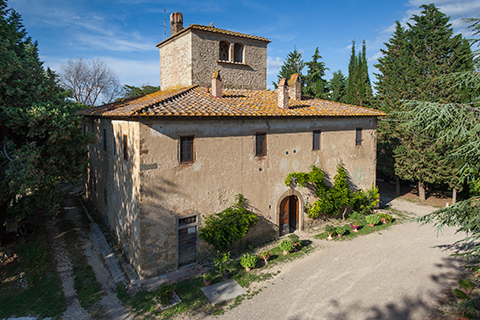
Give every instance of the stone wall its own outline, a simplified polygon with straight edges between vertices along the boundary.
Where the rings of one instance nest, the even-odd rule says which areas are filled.
[[[119,121],[107,119],[97,119],[93,120],[87,120],[85,124],[89,128],[89,132],[94,134],[95,143],[89,145],[90,165],[87,172],[85,188],[87,197],[94,203],[101,219],[104,221],[130,261],[135,267],[139,268],[140,250],[139,251],[140,238],[139,201],[139,134],[138,129],[139,123],[135,121]],[[127,160],[124,159],[123,146],[123,135],[127,136]]]
[[[170,41],[160,47],[160,71],[161,87],[163,91],[171,87],[192,85],[192,36],[191,32],[187,32],[176,37],[174,41]]]
[[[346,118],[326,117],[322,118],[258,119],[173,120],[165,121],[144,119],[140,125],[141,144],[140,149],[140,169],[141,197],[140,204],[141,226],[141,261],[138,270],[141,277],[148,278],[177,269],[177,243],[176,224],[179,217],[198,213],[201,226],[206,216],[224,209],[233,203],[237,194],[243,194],[250,209],[260,217],[260,222],[247,236],[253,238],[278,236],[279,208],[281,200],[292,193],[299,197],[299,225],[301,229],[308,225],[305,210],[305,204],[315,201],[306,189],[293,190],[283,183],[289,172],[308,171],[312,163],[326,171],[328,180],[332,180],[339,162],[343,161],[353,184],[358,188],[371,188],[375,183],[376,153],[376,119],[372,117],[352,117]],[[195,162],[187,164],[179,164],[179,136],[194,136]],[[267,156],[255,157],[255,135],[259,132],[265,132],[267,139]],[[313,130],[321,130],[321,149],[312,151]],[[363,129],[363,140],[360,146],[355,145],[356,130],[359,126]],[[198,247],[200,260],[208,254],[206,245],[202,242]]]

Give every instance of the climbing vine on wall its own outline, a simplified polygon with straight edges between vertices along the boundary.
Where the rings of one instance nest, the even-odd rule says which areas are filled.
[[[229,250],[235,242],[244,237],[250,228],[254,226],[258,221],[258,217],[253,213],[244,208],[245,201],[242,195],[240,194],[236,196],[236,202],[221,212],[208,216],[205,220],[205,226],[201,228],[199,234],[200,238],[215,248],[215,250],[222,251]]]
[[[314,219],[320,215],[339,215],[341,212],[344,218],[349,207],[364,214],[370,213],[377,205],[379,201],[379,195],[378,188],[369,189],[365,191],[359,190],[350,190],[347,183],[347,175],[342,162],[337,167],[337,172],[334,178],[334,183],[333,187],[328,186],[324,181],[324,175],[323,171],[314,165],[311,167],[311,171],[307,173],[303,172],[295,172],[288,175],[285,181],[285,185],[293,187],[298,184],[301,187],[308,187],[314,190],[318,200],[313,203],[307,205],[307,216]]]

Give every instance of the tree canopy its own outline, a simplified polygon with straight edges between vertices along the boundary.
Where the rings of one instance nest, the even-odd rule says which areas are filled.
[[[273,83],[274,87],[277,88],[279,82],[283,77],[289,80],[292,74],[298,73],[301,79],[303,79],[302,71],[305,65],[305,64],[302,58],[302,53],[296,49],[296,46],[293,51],[288,53],[287,57],[282,66],[277,76],[278,82],[274,82]]]
[[[81,135],[80,118],[74,113],[81,107],[68,101],[66,92],[58,86],[55,74],[49,69],[44,69],[38,55],[37,43],[28,37],[19,14],[13,10],[8,8],[4,0],[0,0],[0,74],[0,145],[0,225],[6,218],[8,213],[23,216],[41,209],[45,211],[55,210],[56,183],[70,177],[77,177],[83,170],[86,158],[83,148],[88,138]],[[3,228],[0,228],[0,242],[2,237]]]
[[[303,84],[302,93],[307,96],[315,98],[326,98],[327,86],[327,82],[324,78],[325,74],[325,70],[330,70],[325,67],[325,63],[320,61],[322,58],[317,47],[311,61],[304,63],[308,67],[307,74],[303,79]]]
[[[348,70],[348,75],[346,87],[346,92],[342,102],[343,102],[360,106],[373,107],[373,95],[368,72],[368,68],[366,56],[366,46],[365,41],[363,41],[362,52],[356,55],[355,48],[355,42],[353,39],[352,44],[352,48]]]

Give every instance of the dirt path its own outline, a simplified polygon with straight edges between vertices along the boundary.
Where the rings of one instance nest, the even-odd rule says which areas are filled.
[[[76,234],[88,263],[93,269],[96,278],[102,287],[103,293],[103,297],[98,303],[98,307],[93,318],[98,319],[126,320],[135,319],[134,315],[125,309],[117,297],[115,291],[115,284],[113,279],[105,265],[96,241],[84,217],[84,213],[75,205],[74,194],[69,194],[64,200],[63,207],[65,211],[65,219],[70,221],[75,226]],[[92,318],[79,304],[73,285],[72,265],[68,251],[68,245],[60,234],[58,236],[58,228],[52,224],[52,233],[56,233],[54,249],[57,266],[61,276],[68,305],[67,310],[61,319],[83,319],[87,320]]]
[[[451,229],[446,230],[439,237],[431,225],[423,226],[410,222],[393,226],[388,230],[359,237],[351,241],[339,241],[313,240],[317,250],[306,257],[281,266],[281,273],[268,283],[260,284],[263,290],[250,300],[244,300],[240,306],[228,311],[218,319],[359,319],[428,319],[436,313],[442,301],[446,299],[445,292],[451,289],[465,271],[461,266],[462,261],[450,255],[456,250],[450,245],[462,238]],[[388,203],[397,210],[408,211],[416,215],[428,213],[435,209],[402,200],[393,200]]]

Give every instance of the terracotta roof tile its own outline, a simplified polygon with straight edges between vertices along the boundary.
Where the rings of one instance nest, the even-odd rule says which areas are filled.
[[[194,116],[209,117],[292,117],[327,116],[381,116],[386,114],[378,110],[319,99],[290,100],[288,109],[278,109],[277,104],[277,91],[236,89],[224,89],[222,98],[217,98],[208,93],[206,88],[197,86],[191,86],[182,88],[170,89],[166,91],[160,91],[140,97],[81,111],[80,114],[91,116],[120,117],[190,117]]]
[[[216,28],[212,26],[207,26],[195,24],[191,24],[191,25],[185,28],[173,35],[157,44],[157,47],[161,46],[164,43],[188,31],[193,29],[221,34],[240,37],[256,40],[263,41],[270,43],[271,41],[268,39],[263,37],[246,34],[222,29]]]

